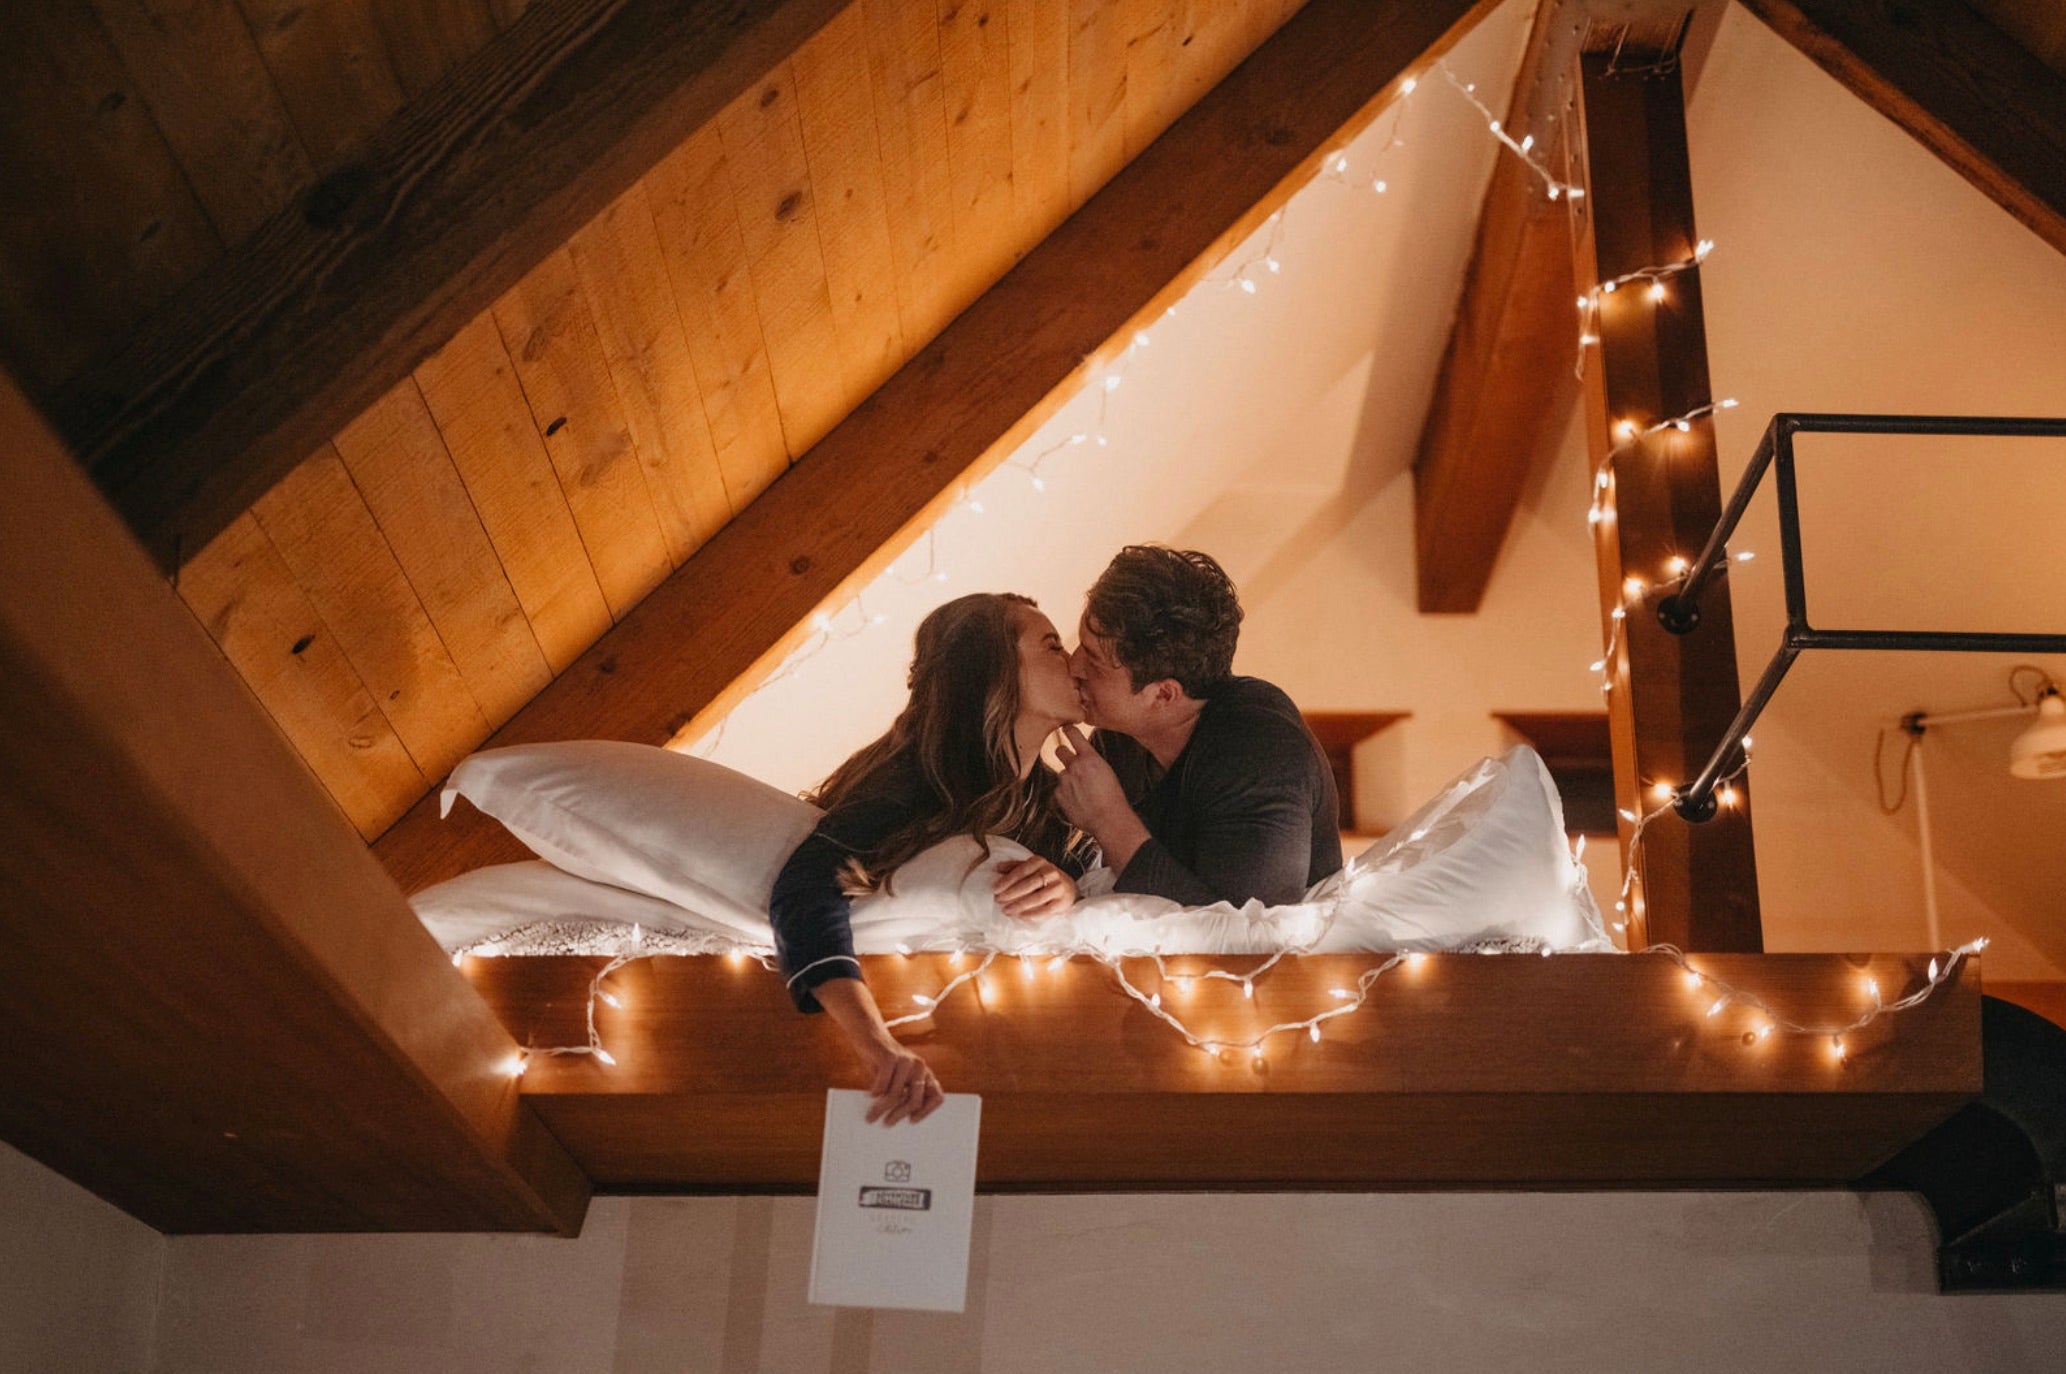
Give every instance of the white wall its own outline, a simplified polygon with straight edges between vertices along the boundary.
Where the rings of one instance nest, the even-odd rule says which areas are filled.
[[[0,1370],[29,1374],[144,1374],[153,1368],[153,1344],[165,1243],[159,1234],[5,1144],[0,1144]]]
[[[1928,1213],[1908,1194],[1635,1194],[1180,1196],[981,1198],[975,1220],[969,1308],[962,1316],[812,1308],[803,1301],[813,1205],[806,1199],[610,1199],[598,1201],[578,1242],[517,1238],[355,1237],[193,1238],[169,1242],[160,1374],[386,1374],[390,1371],[571,1374],[811,1374],[1144,1370],[1243,1371],[1614,1371],[2017,1372],[2046,1368],[2066,1344],[2066,1297],[1935,1295]]]

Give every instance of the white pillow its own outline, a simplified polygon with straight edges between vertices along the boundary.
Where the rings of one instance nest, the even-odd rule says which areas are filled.
[[[592,953],[621,948],[634,925],[644,932],[719,939],[712,944],[721,949],[737,942],[738,933],[726,924],[710,921],[668,902],[620,887],[578,877],[540,860],[489,866],[473,870],[413,894],[409,904],[443,949],[503,953],[536,953],[523,941],[510,945],[512,934],[542,927],[596,926],[609,928],[584,933],[602,945],[565,951]],[[507,946],[496,950],[483,949],[488,945]]]
[[[499,821],[535,853],[567,873],[669,902],[759,944],[768,938],[767,901],[782,864],[818,823],[820,809],[735,770],[679,752],[626,742],[587,740],[507,747],[473,754],[456,767],[442,793],[442,815],[459,795]]]

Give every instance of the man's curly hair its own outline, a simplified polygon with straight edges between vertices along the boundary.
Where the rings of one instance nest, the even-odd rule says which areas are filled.
[[[1231,675],[1231,666],[1243,614],[1233,582],[1215,560],[1203,552],[1152,545],[1132,545],[1120,550],[1086,595],[1087,628],[1110,641],[1118,663],[1127,670],[1133,691],[1163,679],[1175,679],[1192,699],[1205,699]]]

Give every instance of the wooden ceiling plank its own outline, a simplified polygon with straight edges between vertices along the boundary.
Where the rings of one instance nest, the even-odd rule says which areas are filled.
[[[1111,0],[1071,0],[1068,83],[1070,108],[1069,188],[1072,210],[1083,205],[1128,162],[1126,107],[1127,36],[1124,8]]]
[[[94,7],[224,244],[236,244],[282,208],[315,174],[234,0],[92,0]]]
[[[6,187],[7,212],[0,215],[0,341],[9,367],[41,396],[84,366],[93,348],[134,321],[222,253],[220,240],[101,25],[87,9],[71,4],[30,4],[9,7],[6,44],[0,44],[0,80],[8,94],[0,104],[0,186]]]
[[[1008,13],[1002,0],[940,0],[938,25],[953,213],[955,280],[950,294],[956,314],[1011,268],[1018,247],[1012,181],[1012,113]]]
[[[372,697],[329,626],[302,592],[255,518],[247,512],[216,538],[181,572],[179,594],[363,836],[370,840],[386,829],[430,785]]]
[[[1264,221],[1317,166],[1320,151],[1361,128],[1402,74],[1443,50],[1492,6],[1455,0],[1445,5],[1314,0],[1295,19],[930,344],[495,737],[495,744],[594,736],[663,744],[686,725],[711,723],[755,682],[751,672],[795,644],[812,611],[844,590],[857,590],[922,532],[960,484],[983,476],[1081,388],[1112,341],[1158,315]],[[467,811],[443,824],[421,803],[378,846],[398,878],[410,889],[510,853],[498,827]]]
[[[804,151],[792,73],[786,62],[721,112],[717,122],[736,199],[739,226],[746,251],[786,447],[793,460],[813,445],[847,413],[840,368],[840,339],[835,328],[818,224],[817,197]]]
[[[2066,79],[1963,3],[1940,0],[1746,0],[1747,7],[1779,34],[2056,249],[2066,253]]]
[[[252,513],[313,607],[328,627],[426,781],[440,780],[491,728],[335,449],[327,444],[257,504]]]
[[[880,146],[892,241],[898,269],[897,291],[906,343],[917,343],[937,333],[958,309],[953,296],[954,225],[952,168],[948,150],[938,22],[933,0],[860,0],[868,29],[872,99]]]
[[[185,290],[49,398],[48,412],[163,566],[174,566],[496,299],[838,10],[838,0],[743,0],[727,6],[683,5],[667,0],[548,0],[379,128],[344,167],[187,285]]]
[[[491,313],[470,322],[451,342],[420,363],[415,376],[424,400],[551,670],[558,673],[612,624],[612,618],[559,479],[530,414]]]
[[[404,94],[367,0],[328,0],[315,6],[300,0],[239,0],[252,35],[319,175],[339,165],[403,104]]]
[[[1652,589],[1668,579],[1667,560],[1699,551],[1720,517],[1721,494],[1712,418],[1640,438],[1643,429],[1715,402],[1707,365],[1700,273],[1696,267],[1672,276],[1660,301],[1645,289],[1601,293],[1593,317],[1600,340],[1586,369],[1584,409],[1593,464],[1610,479],[1594,534],[1602,622],[1625,613],[1608,670],[1617,809],[1625,816],[1653,811],[1662,801],[1655,788],[1689,781],[1717,747],[1740,704],[1729,588],[1722,578],[1702,594],[1700,626],[1686,637],[1666,632],[1655,615],[1654,595],[1630,596],[1626,578]],[[1664,80],[1617,54],[1587,52],[1580,62],[1578,127],[1566,130],[1584,166],[1584,214],[1574,245],[1574,278],[1591,286],[1637,270],[1685,261],[1697,244],[1681,85],[1676,72]],[[1637,884],[1626,917],[1629,948],[1664,942],[1689,951],[1754,952],[1763,947],[1748,788],[1738,783],[1739,804],[1702,825],[1667,816],[1645,831]],[[1624,865],[1633,822],[1621,823]]]
[[[1038,243],[1071,212],[1068,190],[1069,116],[1067,94],[1069,17],[1066,0],[1007,0],[1011,92],[1012,183],[1016,236],[1023,243]]]
[[[517,1046],[432,942],[354,832],[15,386],[0,379],[0,426],[11,438],[0,472],[0,778],[0,1016],[12,1038],[65,1051],[11,1054],[0,1068],[0,1136],[164,1231],[578,1230],[589,1186],[521,1100],[505,1068]]]
[[[1475,613],[1482,600],[1534,463],[1557,444],[1578,384],[1572,367],[1577,330],[1567,209],[1521,159],[1500,151],[1486,189],[1473,252],[1414,463],[1417,601],[1421,614]],[[1554,40],[1572,29],[1567,7],[1552,0],[1539,8],[1504,120],[1516,139],[1528,135],[1548,147],[1547,129],[1528,122],[1538,84],[1556,77],[1560,64],[1548,55],[1572,53]]]
[[[613,621],[622,618],[672,567],[635,444],[570,252],[564,249],[547,257],[493,308],[494,318],[535,428],[553,468]]]
[[[372,18],[381,36],[397,82],[406,96],[412,98],[440,82],[459,62],[488,44],[499,30],[485,0],[371,0]]]
[[[571,239],[569,244],[621,402],[624,416],[645,467],[648,489],[674,565],[678,566],[732,516],[732,510],[702,404],[691,349],[682,327],[646,187],[640,182]]]
[[[502,725],[552,679],[550,668],[414,379],[406,379],[338,433],[334,446],[490,727]]]
[[[680,317],[690,347],[705,413],[733,511],[743,509],[788,468],[788,457],[728,169],[716,128],[705,128],[686,140],[646,178]]]
[[[873,391],[909,357],[898,300],[881,157],[872,101],[866,29],[858,6],[850,6],[801,47],[791,62],[804,148],[839,353],[847,410]]]

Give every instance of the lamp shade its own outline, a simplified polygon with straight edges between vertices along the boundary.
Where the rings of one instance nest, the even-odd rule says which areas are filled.
[[[2066,779],[2066,701],[2055,688],[2047,691],[2039,701],[2037,720],[2015,738],[2010,745],[2010,771],[2016,777],[2032,779]]]

